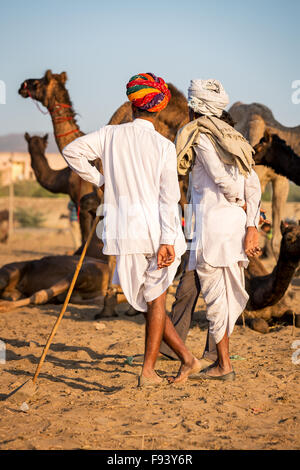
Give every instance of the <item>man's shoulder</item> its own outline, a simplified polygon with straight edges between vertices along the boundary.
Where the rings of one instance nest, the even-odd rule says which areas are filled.
[[[103,133],[109,133],[119,131],[121,131],[127,128],[129,128],[133,126],[133,121],[131,121],[127,122],[118,124],[108,124],[99,128],[98,131],[98,132]]]
[[[170,150],[175,150],[175,145],[172,141],[161,134],[158,131],[154,130],[152,131],[154,132],[156,137],[160,142],[163,146]]]

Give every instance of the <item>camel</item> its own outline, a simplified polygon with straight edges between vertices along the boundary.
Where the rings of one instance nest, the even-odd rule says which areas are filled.
[[[84,135],[77,124],[74,111],[67,91],[65,85],[67,78],[67,73],[53,74],[49,69],[41,79],[29,79],[23,82],[19,89],[19,93],[22,97],[26,98],[30,97],[44,105],[47,109],[52,119],[55,139],[58,147],[61,153],[65,146],[76,138]],[[56,185],[53,178],[54,174],[49,165],[45,165],[45,157],[43,160],[43,169],[37,165],[37,161],[38,155],[35,151],[35,162],[33,169],[40,184],[50,191],[55,192],[60,192],[68,194],[78,208],[80,198],[84,195],[96,190],[93,185],[83,180],[74,172],[64,169],[56,171],[56,176],[59,180],[59,191],[55,190]],[[80,221],[81,234],[83,243],[86,241],[92,222],[90,214],[86,213],[82,214],[80,213],[79,217]],[[45,186],[48,176],[52,184]],[[99,168],[99,161],[96,166]]]
[[[73,276],[79,256],[56,255],[22,262],[16,262],[5,265],[0,270],[0,294],[2,301],[0,301],[0,312],[4,312],[29,305],[37,305],[54,302],[63,302]],[[103,261],[89,257],[85,257],[73,292],[70,301],[71,303],[82,304],[95,304],[105,306],[105,298],[107,291],[109,279],[109,266]],[[114,308],[117,303],[127,300],[120,289],[111,299],[109,316],[114,316]],[[95,318],[103,318],[102,310]]]
[[[265,129],[268,128],[270,132],[276,134],[285,141],[298,155],[300,152],[300,126],[294,127],[287,127],[280,124],[274,117],[270,109],[260,103],[245,104],[241,102],[236,102],[230,107],[229,112],[236,123],[235,128],[243,134],[249,141],[253,147],[260,141],[264,134]],[[273,191],[272,200],[272,215],[273,233],[272,246],[275,256],[278,257],[279,252],[281,235],[280,230],[280,223],[283,218],[283,213],[289,190],[289,181],[283,176],[276,173],[273,169],[259,164],[255,169],[259,177],[263,193],[268,182],[271,182]]]
[[[71,142],[76,138],[85,134],[80,129],[76,121],[75,114],[66,86],[67,76],[66,71],[59,74],[53,74],[51,70],[47,70],[44,76],[38,79],[27,79],[21,85],[18,92],[24,98],[30,97],[39,102],[48,109],[49,114],[51,115],[56,143],[61,153],[65,146]],[[169,84],[172,96],[168,107],[159,114],[156,130],[169,139],[174,140],[177,130],[186,123],[188,122],[188,112],[187,103],[184,95],[171,84]],[[67,172],[61,169],[60,186],[60,192],[69,194],[74,203],[78,205],[80,199],[83,195],[91,193],[94,190],[91,184],[83,180],[75,173],[71,171]],[[132,121],[132,112],[130,103],[126,101],[114,114],[108,124],[114,125]],[[88,213],[83,216],[80,212],[80,222],[82,237],[82,242],[86,241],[92,222]],[[96,160],[95,164],[101,172],[102,166],[100,160]],[[46,176],[49,171],[44,164],[43,176]],[[43,187],[45,178],[40,178],[40,183]],[[36,173],[36,165],[32,168]],[[49,184],[47,189],[51,190]]]
[[[254,148],[255,152],[254,158],[257,165],[264,165],[273,169],[276,173],[286,177],[298,185],[300,185],[300,158],[285,141],[275,134],[271,134],[267,129],[262,138]]]
[[[274,318],[278,318],[282,316],[290,310],[288,301],[286,297],[287,290],[298,266],[300,258],[300,225],[286,225],[281,222],[281,229],[282,237],[279,256],[277,263],[272,272],[268,273],[260,260],[256,258],[252,259],[245,273],[246,283],[246,289],[250,297],[245,310],[246,318],[253,319],[260,319],[260,327],[266,331],[268,330],[267,322]],[[300,327],[300,314],[296,314],[296,326]]]
[[[75,202],[77,197],[76,178],[74,183],[73,181],[75,174],[69,167],[64,168],[61,170],[54,170],[50,167],[47,159],[45,153],[48,142],[48,134],[46,134],[42,137],[36,136],[30,136],[26,131],[24,137],[28,144],[28,149],[31,159],[31,166],[34,171],[37,180],[42,187],[53,193],[66,193],[66,189],[71,199]]]

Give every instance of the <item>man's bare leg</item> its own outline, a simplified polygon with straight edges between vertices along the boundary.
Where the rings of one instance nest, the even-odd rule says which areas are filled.
[[[218,359],[216,365],[207,369],[206,375],[215,376],[221,376],[229,373],[233,370],[230,359],[229,350],[229,340],[227,332],[225,332],[224,336],[220,342],[216,344],[217,349]]]
[[[182,340],[179,336],[174,326],[169,317],[166,317],[166,321],[164,333],[163,338],[165,342],[177,355],[181,361],[181,365],[176,377],[168,379],[171,382],[185,382],[189,375],[199,372],[201,367],[199,362],[197,358],[189,351]]]
[[[162,295],[152,301],[147,303],[147,313],[145,313],[146,323],[145,346],[144,362],[142,372],[142,376],[150,379],[156,382],[161,382],[162,379],[159,378],[154,369],[163,335],[166,319],[166,312],[165,307],[166,293],[165,291]]]
[[[182,382],[186,380],[189,375],[198,372],[200,369],[198,361],[186,347],[176,330],[170,319],[166,316],[165,309],[165,305],[166,291],[163,295],[153,301],[148,303],[148,311],[145,315],[146,319],[146,330],[145,353],[144,365],[143,368],[142,375],[157,380],[157,375],[154,370],[155,364],[159,351],[160,344],[162,339],[163,338],[166,343],[178,356],[182,363],[176,378],[176,382]],[[164,318],[164,327],[162,333],[158,332],[158,324],[156,327],[156,321],[162,323],[159,319],[159,312],[163,306]],[[150,324],[155,330],[156,337],[150,330]],[[153,321],[150,319],[154,317]]]

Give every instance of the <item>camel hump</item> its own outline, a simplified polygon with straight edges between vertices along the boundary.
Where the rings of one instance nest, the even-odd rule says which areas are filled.
[[[251,145],[253,146],[257,144],[261,139],[264,135],[266,128],[266,124],[263,118],[260,114],[255,113],[250,117],[248,125],[248,139]]]

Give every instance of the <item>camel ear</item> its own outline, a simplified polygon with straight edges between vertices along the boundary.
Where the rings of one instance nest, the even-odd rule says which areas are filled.
[[[272,137],[270,132],[269,129],[266,129],[264,133],[264,138],[265,142],[269,143],[270,142]]]
[[[48,133],[44,135],[43,138],[45,145],[48,141]]]
[[[24,135],[25,140],[29,143],[30,141],[30,135],[26,132]]]
[[[68,79],[67,74],[66,72],[62,72],[60,75],[60,81],[64,84],[66,83],[67,79]]]
[[[283,236],[286,231],[286,227],[287,228],[284,223],[282,220],[280,226],[281,233]]]
[[[45,73],[45,76],[44,77],[46,81],[46,83],[49,83],[51,80],[52,76],[52,72],[51,70],[47,70]]]

